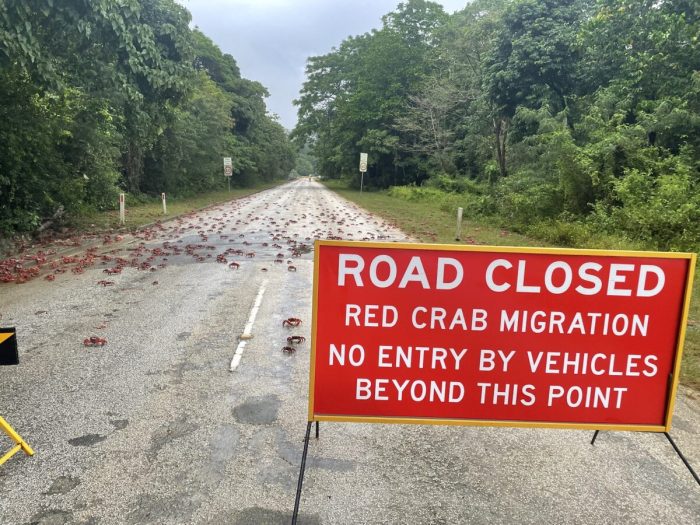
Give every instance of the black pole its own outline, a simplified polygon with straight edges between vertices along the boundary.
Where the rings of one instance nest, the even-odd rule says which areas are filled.
[[[297,521],[304,474],[309,442],[312,422],[308,421],[304,442],[304,446],[299,475],[294,510],[291,525],[296,525]]]
[[[319,439],[319,423],[320,422],[316,421],[315,426],[315,435],[316,439]]]
[[[600,431],[598,430],[596,430],[594,434],[590,444],[593,445],[594,445],[598,435]]]
[[[678,447],[673,440],[668,432],[664,432],[664,434],[673,447],[676,452],[698,484],[700,486],[700,478],[691,466]]]

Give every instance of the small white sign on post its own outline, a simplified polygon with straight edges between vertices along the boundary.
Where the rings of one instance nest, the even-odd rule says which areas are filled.
[[[233,176],[232,175],[232,158],[230,157],[225,157],[223,158],[224,168],[224,176],[229,177]]]
[[[119,210],[120,222],[123,226],[125,223],[125,194],[120,192],[119,197]]]
[[[360,160],[359,171],[363,173],[367,171],[368,155],[367,153],[360,153]]]
[[[161,193],[162,204],[163,206],[163,211],[164,215],[167,215],[166,195],[165,193]]]

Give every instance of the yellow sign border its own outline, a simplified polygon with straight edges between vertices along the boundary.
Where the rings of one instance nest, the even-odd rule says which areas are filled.
[[[672,252],[628,251],[614,250],[503,246],[435,244],[419,244],[400,242],[343,241],[331,240],[315,240],[314,245],[314,266],[312,320],[309,387],[308,421],[411,424],[447,425],[452,426],[482,426],[528,428],[554,428],[559,429],[670,432],[675,400],[677,392],[691,296],[697,257],[696,253]],[[320,269],[319,250],[321,246],[364,248],[380,248],[443,251],[506,253],[619,257],[659,258],[666,259],[684,259],[688,261],[688,268],[680,322],[677,332],[676,352],[666,410],[664,425],[651,425],[548,422],[505,420],[385,417],[314,415],[315,360],[316,354],[318,299],[318,285]]]

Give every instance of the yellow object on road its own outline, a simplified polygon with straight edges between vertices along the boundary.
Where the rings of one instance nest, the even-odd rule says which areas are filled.
[[[21,450],[23,450],[26,454],[30,456],[34,455],[34,451],[0,415],[0,428],[17,444],[0,458],[0,466],[8,460],[15,454]]]

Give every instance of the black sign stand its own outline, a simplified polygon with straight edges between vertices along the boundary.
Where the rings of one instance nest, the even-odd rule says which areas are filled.
[[[304,445],[299,474],[293,514],[291,524],[296,525],[298,517],[304,475],[312,424],[315,421],[308,421],[304,441]],[[696,481],[700,486],[700,478],[678,447],[667,431],[663,433],[672,446],[675,451]],[[596,429],[590,444],[594,445],[600,431]],[[317,440],[319,437],[319,422],[316,420],[315,434]]]
[[[700,478],[683,454],[668,432],[663,433],[674,449],[675,451],[689,471],[694,478],[696,482],[700,485]],[[594,445],[600,430],[596,430],[591,441],[591,445]]]
[[[311,429],[313,421],[308,421],[304,442],[304,446],[301,463],[297,487],[294,509],[292,519],[292,525],[296,525],[297,521],[304,475],[305,468]],[[319,422],[316,422],[316,437],[318,440],[319,434]]]

